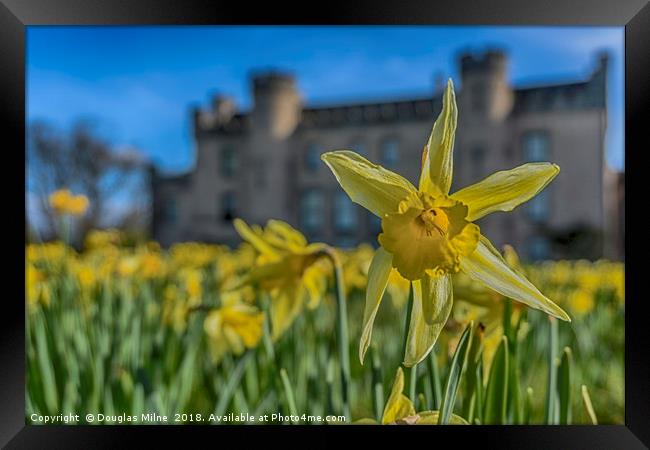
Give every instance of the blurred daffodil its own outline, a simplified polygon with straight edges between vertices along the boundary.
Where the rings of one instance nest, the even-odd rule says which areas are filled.
[[[75,195],[66,189],[61,189],[52,193],[49,197],[49,203],[52,209],[58,214],[80,215],[84,214],[88,207],[89,203],[87,197],[83,195]]]
[[[258,253],[255,265],[242,280],[240,285],[254,284],[269,292],[271,299],[270,314],[273,340],[278,339],[291,324],[295,318],[306,304],[313,306],[319,302],[323,295],[326,287],[326,269],[321,265],[317,264],[326,248],[325,244],[309,244],[303,235],[286,223],[276,220],[269,220],[265,229],[258,226],[249,227],[242,219],[235,219],[234,226],[242,238],[253,246]]]
[[[384,409],[382,416],[381,424],[398,425],[436,425],[438,422],[439,411],[428,411],[416,412],[414,404],[408,397],[403,394],[404,384],[404,376],[402,368],[398,367],[390,395]],[[453,425],[468,425],[467,421],[453,413],[449,423]],[[362,419],[354,423],[357,424],[378,424],[374,419]]]
[[[225,352],[230,351],[236,355],[242,354],[244,350],[256,347],[262,336],[263,330],[264,314],[252,306],[242,303],[228,302],[228,304],[209,312],[204,322],[204,329],[209,338],[209,342],[213,357],[217,361]]]
[[[451,275],[460,271],[504,295],[564,320],[570,320],[568,315],[519,273],[512,270],[473,221],[496,211],[509,211],[538,194],[559,172],[559,166],[549,163],[529,163],[507,171],[497,172],[479,182],[450,195],[453,167],[453,148],[457,119],[457,110],[453,85],[449,79],[443,98],[442,110],[424,147],[418,189],[401,176],[367,160],[353,151],[345,150],[327,152],[321,156],[350,198],[381,218],[382,232],[377,239],[381,246],[376,252],[370,266],[359,357],[362,362],[370,342],[373,324],[392,267],[396,268],[402,276],[412,282],[414,294],[404,364],[410,366],[419,363],[431,350],[450,313],[452,304],[452,288]]]
[[[28,306],[33,310],[38,304],[49,306],[51,302],[51,291],[47,281],[47,276],[46,272],[37,268],[32,263],[27,263],[25,276],[26,280],[26,297]]]

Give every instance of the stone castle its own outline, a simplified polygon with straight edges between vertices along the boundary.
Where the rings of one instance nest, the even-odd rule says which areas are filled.
[[[264,224],[270,217],[284,220],[303,231],[309,239],[346,247],[363,242],[375,243],[381,227],[380,220],[348,199],[320,158],[322,151],[351,148],[370,160],[407,177],[417,186],[422,148],[441,107],[442,85],[418,98],[312,107],[303,99],[291,74],[265,71],[251,75],[253,105],[249,111],[239,111],[231,99],[217,95],[208,108],[194,108],[193,113],[196,164],[190,172],[175,176],[154,175],[153,236],[165,245],[188,240],[234,244],[240,241],[231,223],[234,217],[241,217],[250,223]],[[455,150],[454,190],[475,182],[498,170],[508,169],[530,161],[552,161],[562,167],[559,175],[539,196],[508,214],[495,213],[477,222],[488,237],[498,246],[509,242],[527,259],[621,256],[620,201],[620,177],[605,166],[607,55],[600,55],[590,76],[561,84],[533,86],[513,86],[508,78],[508,55],[496,49],[479,54],[464,54],[459,57],[461,79],[455,80],[459,113]]]

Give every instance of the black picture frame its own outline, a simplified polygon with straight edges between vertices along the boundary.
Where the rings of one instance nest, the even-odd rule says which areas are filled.
[[[284,8],[275,2],[248,4],[244,2],[149,0],[0,0],[0,126],[5,158],[20,158],[20,149],[25,149],[25,51],[26,25],[161,25],[184,24],[385,24],[548,25],[625,26],[625,162],[631,205],[644,205],[641,156],[650,149],[646,120],[650,106],[650,5],[647,0],[551,0],[532,2],[512,0],[456,0],[452,2],[380,2],[374,1],[310,3]],[[287,445],[297,445],[309,448],[326,446],[353,433],[362,439],[374,438],[386,443],[409,445],[417,440],[430,447],[443,443],[471,444],[483,448],[508,448],[635,449],[650,446],[650,366],[645,348],[650,338],[642,286],[645,266],[642,260],[647,244],[643,239],[643,211],[631,212],[640,216],[637,220],[626,220],[627,295],[625,327],[625,426],[562,426],[396,427],[358,427],[336,426],[314,427],[207,427],[185,426],[178,428],[167,426],[47,426],[25,425],[25,333],[24,285],[19,281],[23,275],[18,260],[24,256],[24,244],[17,239],[5,270],[4,284],[16,289],[4,296],[0,346],[0,443],[8,448],[130,448],[134,439],[141,439],[150,448],[159,440],[170,445],[176,438],[181,446],[227,434],[238,439],[246,448],[253,437],[269,443],[273,437]],[[7,169],[3,175],[5,197],[15,201],[8,210],[19,216],[25,208],[15,191],[25,174]],[[4,242],[12,243],[8,236],[19,235],[20,220],[12,219],[9,212]]]

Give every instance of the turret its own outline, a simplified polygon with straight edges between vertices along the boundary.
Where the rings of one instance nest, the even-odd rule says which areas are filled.
[[[232,98],[219,94],[212,96],[211,107],[207,109],[203,109],[199,107],[193,107],[194,126],[196,131],[215,128],[223,125],[229,122],[236,112],[236,106]]]
[[[513,104],[514,95],[508,81],[508,59],[505,53],[499,50],[490,50],[481,54],[464,53],[460,57],[462,92],[461,107],[464,115],[478,120],[501,121],[509,114]]]
[[[252,121],[255,132],[261,133],[275,139],[283,139],[287,137],[294,131],[300,120],[302,101],[296,86],[295,79],[289,74],[277,72],[264,72],[252,75],[252,82],[254,102],[252,113]]]

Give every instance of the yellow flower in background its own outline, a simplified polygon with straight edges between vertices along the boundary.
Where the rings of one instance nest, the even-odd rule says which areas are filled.
[[[88,198],[83,195],[74,195],[67,189],[63,189],[53,192],[49,197],[49,203],[51,208],[59,215],[67,214],[72,215],[81,215],[85,213],[89,205]]]
[[[360,244],[357,248],[350,250],[341,250],[337,251],[342,262],[344,284],[348,292],[355,290],[365,290],[367,279],[367,275],[369,267],[374,251],[372,247],[368,244]]]
[[[264,229],[256,225],[249,227],[242,219],[235,219],[234,226],[242,238],[253,246],[258,253],[255,264],[239,285],[254,284],[269,292],[271,299],[270,315],[273,341],[278,339],[291,324],[305,304],[316,305],[323,296],[326,285],[324,268],[316,265],[326,247],[324,244],[309,244],[302,234],[286,223],[276,220],[270,220]]]
[[[190,305],[195,306],[201,303],[201,297],[203,293],[203,276],[200,270],[194,269],[187,269],[182,271],[179,275],[183,282],[184,287],[188,297]]]
[[[417,364],[430,352],[451,311],[452,301],[451,275],[460,271],[501,294],[564,320],[571,320],[563,310],[544,295],[522,275],[512,270],[487,238],[483,236],[474,221],[496,211],[509,211],[538,194],[559,172],[559,166],[549,163],[529,163],[507,171],[498,172],[475,184],[450,195],[453,167],[453,148],[457,118],[457,111],[453,86],[450,79],[443,97],[443,107],[423,151],[419,184],[417,189],[405,178],[369,161],[352,151],[346,150],[327,152],[321,156],[351,199],[382,219],[382,233],[377,237],[381,246],[376,252],[370,266],[359,357],[362,362],[370,342],[374,320],[392,268],[396,268],[401,275],[412,282],[414,297],[404,361],[405,366]]]
[[[574,312],[579,315],[584,315],[592,311],[594,307],[595,303],[594,296],[596,295],[591,290],[583,289],[578,289],[569,294],[568,300],[569,308]]]
[[[49,306],[51,302],[51,292],[47,280],[47,276],[46,272],[37,268],[33,264],[29,263],[26,266],[26,272],[25,276],[26,280],[26,297],[29,308],[33,308],[40,304],[47,306]]]
[[[103,230],[90,230],[86,236],[84,242],[84,248],[87,250],[100,249],[109,246],[120,245],[122,238],[122,233],[116,229],[107,229]]]
[[[388,400],[385,406],[382,416],[381,424],[398,425],[436,425],[438,422],[439,411],[427,411],[417,412],[413,403],[407,396],[403,394],[404,384],[404,376],[402,368],[398,367],[397,371]],[[449,423],[453,425],[467,425],[468,423],[465,419],[452,413]],[[378,424],[374,419],[362,419],[354,423],[359,424]]]
[[[133,276],[138,269],[139,265],[139,259],[133,255],[128,255],[121,258],[117,265],[117,272],[121,277],[126,278]]]
[[[225,352],[230,351],[236,355],[242,354],[244,350],[256,347],[261,339],[263,331],[264,314],[251,305],[229,302],[223,307],[210,311],[204,321],[204,329],[208,336],[211,350],[215,360],[219,360]]]
[[[28,244],[26,252],[26,257],[27,261],[35,263],[38,262],[43,262],[49,265],[57,265],[65,264],[67,260],[75,255],[75,250],[60,241],[55,241],[41,244]]]
[[[148,252],[143,254],[140,262],[141,270],[142,277],[146,279],[153,279],[161,276],[164,274],[165,270],[164,262],[161,256],[157,253]]]

